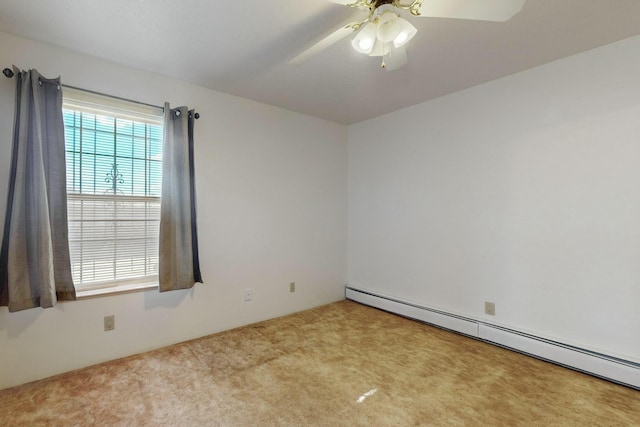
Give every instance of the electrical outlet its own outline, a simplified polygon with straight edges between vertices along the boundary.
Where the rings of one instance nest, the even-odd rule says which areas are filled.
[[[295,282],[290,282],[289,287],[289,291],[291,292],[295,292]]]
[[[250,301],[252,300],[252,296],[253,290],[251,289],[245,289],[244,296],[244,300],[246,301]]]
[[[104,331],[110,331],[115,329],[115,319],[114,315],[104,316]]]
[[[485,302],[485,314],[494,316],[495,314],[495,303],[491,302]]]

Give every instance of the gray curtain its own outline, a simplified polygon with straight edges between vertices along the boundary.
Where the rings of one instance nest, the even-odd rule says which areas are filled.
[[[36,307],[52,307],[60,300],[74,300],[76,296],[71,274],[68,239],[65,148],[60,79],[45,79],[36,70],[20,71],[14,67],[16,83],[16,95],[11,166],[2,244],[0,252],[0,305],[8,306],[10,312]]]
[[[183,107],[171,109],[168,103],[164,105],[164,130],[163,169],[159,253],[159,287],[161,292],[173,290],[190,288],[197,282],[202,282],[199,263],[197,231],[194,162],[193,149],[194,111]]]

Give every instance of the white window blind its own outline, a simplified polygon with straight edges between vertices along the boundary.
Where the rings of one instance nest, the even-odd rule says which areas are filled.
[[[63,110],[67,164],[68,213],[70,252],[74,283],[80,291],[157,280],[161,185],[162,179],[162,109],[138,104],[88,92],[63,88]]]

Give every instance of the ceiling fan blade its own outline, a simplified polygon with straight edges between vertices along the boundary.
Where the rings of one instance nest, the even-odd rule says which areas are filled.
[[[320,40],[289,61],[289,64],[295,65],[303,62],[310,57],[319,53],[330,46],[348,36],[354,33],[361,23],[354,22],[341,27]]]
[[[451,18],[503,22],[508,20],[522,9],[526,0],[424,0],[419,10],[421,17],[430,17]]]

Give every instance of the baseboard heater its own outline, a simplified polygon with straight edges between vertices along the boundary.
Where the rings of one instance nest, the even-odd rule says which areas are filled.
[[[640,390],[640,364],[614,357],[539,337],[474,319],[461,316],[353,287],[348,285],[345,290],[347,299],[442,328],[553,363]]]

